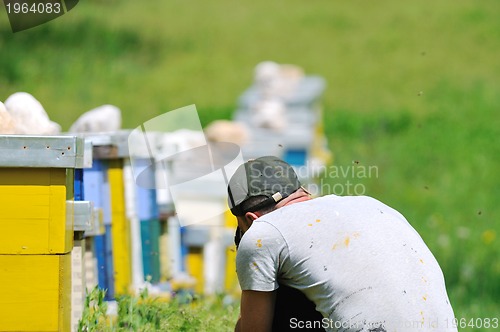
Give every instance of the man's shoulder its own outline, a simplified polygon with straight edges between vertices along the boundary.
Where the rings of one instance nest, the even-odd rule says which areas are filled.
[[[290,219],[296,219],[296,217],[306,217],[310,215],[321,213],[325,216],[331,215],[333,217],[340,214],[346,216],[361,217],[377,216],[386,212],[386,216],[392,216],[406,220],[400,212],[377,199],[373,197],[360,195],[356,196],[340,196],[332,194],[321,196],[302,202],[283,207],[263,216],[260,221],[266,221],[278,226],[277,221],[283,220],[287,224]]]
[[[379,206],[390,207],[384,203],[380,200],[374,197],[366,195],[339,196],[333,194],[329,194],[319,197],[315,198],[309,201],[313,204],[328,204],[337,203],[343,205],[361,205],[365,207],[372,206]]]
[[[286,208],[292,209],[302,209],[310,207],[315,207],[336,204],[360,204],[367,205],[365,204],[386,205],[374,197],[362,195],[352,196],[341,196],[333,194],[326,194],[328,195],[318,196],[306,201],[286,206]]]

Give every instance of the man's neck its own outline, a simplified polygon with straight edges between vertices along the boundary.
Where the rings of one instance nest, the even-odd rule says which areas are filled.
[[[281,201],[276,205],[276,209],[293,204],[309,200],[311,199],[310,194],[309,194],[301,188],[295,192],[287,197]]]

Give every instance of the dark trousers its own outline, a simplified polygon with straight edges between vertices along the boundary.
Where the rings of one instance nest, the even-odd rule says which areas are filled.
[[[315,310],[315,305],[300,291],[280,284],[277,292],[274,316],[273,325],[273,332],[277,332],[296,331],[301,329],[293,328],[299,322],[303,322],[305,327],[308,321],[310,326],[318,326],[317,328],[302,329],[309,331],[326,331],[321,326],[321,321],[324,317],[319,312]],[[313,321],[317,321],[318,322],[314,325]],[[290,323],[295,322],[295,325]]]
[[[323,317],[319,312],[315,310],[315,306],[301,291],[280,284],[277,292],[273,324],[273,332],[297,331],[299,328],[293,328],[292,322],[303,322],[305,327],[306,322],[310,322],[309,326],[319,326],[319,328],[305,328],[300,330],[315,331],[325,332],[324,328],[320,328]],[[239,227],[236,230],[234,240],[237,249],[241,238],[241,233]],[[313,324],[314,320],[318,323]]]

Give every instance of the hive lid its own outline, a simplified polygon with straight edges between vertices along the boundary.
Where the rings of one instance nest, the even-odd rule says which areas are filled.
[[[85,143],[83,138],[72,136],[43,136],[21,135],[0,135],[0,167],[22,167],[45,168],[84,168]]]

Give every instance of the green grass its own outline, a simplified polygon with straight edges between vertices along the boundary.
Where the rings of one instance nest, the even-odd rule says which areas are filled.
[[[175,297],[169,300],[149,296],[146,290],[136,297],[126,295],[117,298],[117,305],[118,309],[116,315],[107,314],[107,303],[103,300],[105,292],[95,287],[87,296],[82,318],[78,323],[78,332],[121,332],[130,331],[139,332],[162,331],[233,331],[235,322],[239,314],[239,305],[225,303],[223,296],[213,296],[202,298],[189,296]]]
[[[82,112],[105,103],[115,104],[122,109],[125,128],[133,128],[152,117],[185,105],[196,104],[204,126],[214,119],[229,118],[237,106],[237,98],[251,84],[254,65],[264,60],[298,64],[308,73],[322,75],[329,84],[323,99],[325,129],[336,166],[377,166],[378,178],[324,178],[328,185],[350,182],[363,185],[366,194],[377,198],[401,211],[422,235],[443,268],[455,313],[458,318],[500,317],[500,212],[498,205],[500,186],[498,171],[500,164],[500,118],[497,113],[500,102],[500,1],[453,0],[400,2],[395,0],[334,2],[326,0],[307,2],[297,0],[255,1],[243,4],[228,0],[214,2],[156,1],[90,1],[83,1],[68,14],[48,24],[12,35],[5,19],[0,21],[0,101],[16,91],[28,91],[40,100],[52,118],[67,129]]]

